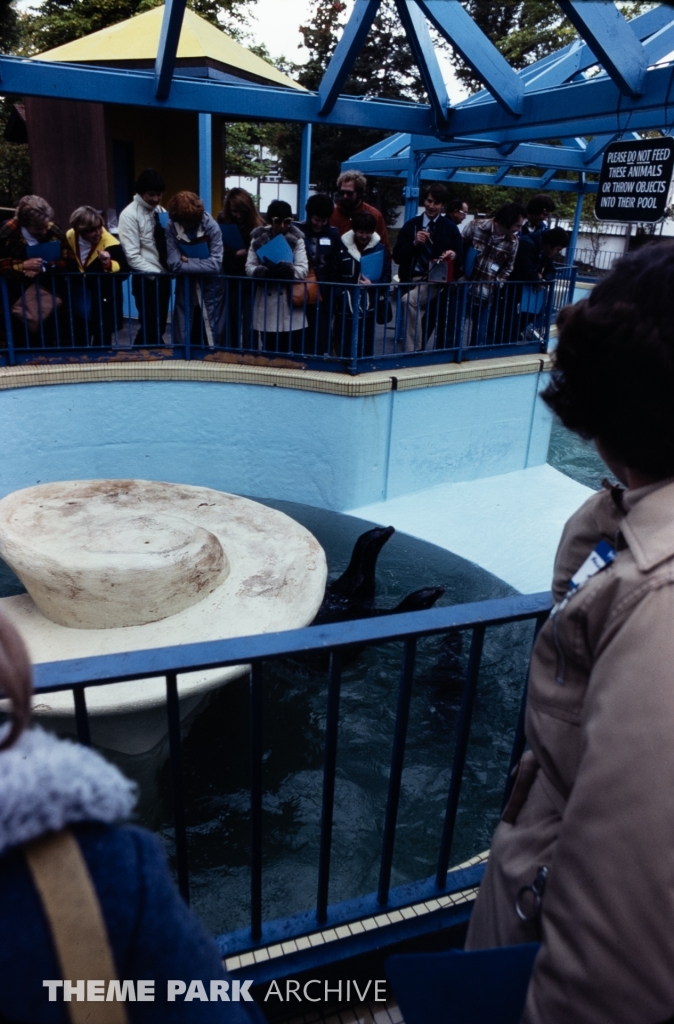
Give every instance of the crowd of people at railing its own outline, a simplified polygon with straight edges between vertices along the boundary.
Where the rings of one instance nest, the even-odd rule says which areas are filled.
[[[46,199],[30,194],[20,200],[13,218],[0,225],[0,276],[5,306],[5,333],[15,324],[29,345],[58,345],[63,335],[71,346],[113,345],[123,329],[135,333],[128,344],[162,346],[171,312],[170,345],[192,344],[277,353],[374,356],[378,325],[392,325],[396,341],[405,352],[456,347],[458,336],[464,346],[540,340],[541,317],[550,297],[544,283],[555,279],[555,259],[569,242],[566,231],[547,222],[556,205],[548,194],[535,195],[526,207],[515,201],[504,204],[488,218],[474,218],[462,232],[460,228],[468,213],[467,203],[436,182],[427,189],[422,212],[402,225],[392,250],[382,212],[364,201],[367,181],[358,170],[341,173],[334,197],[321,193],[309,196],[303,221],[295,222],[288,202],[273,200],[263,219],[245,188],[230,188],[216,220],[195,193],[180,190],[162,207],[165,183],[159,171],[146,169],[138,177],[132,202],[119,214],[118,238],[107,229],[102,211],[81,205],[72,214],[65,234],[53,221],[54,213]],[[130,277],[138,327],[131,328],[121,284]],[[454,285],[465,281],[471,285],[460,292]],[[394,263],[399,269],[392,288]]]

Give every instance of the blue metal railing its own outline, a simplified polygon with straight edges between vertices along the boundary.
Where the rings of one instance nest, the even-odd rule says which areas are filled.
[[[557,280],[538,284],[460,281],[448,284],[320,284],[320,290],[284,280],[240,278],[220,275],[131,275],[43,273],[34,281],[18,276],[0,278],[3,312],[0,321],[0,365],[151,358],[226,360],[358,373],[370,370],[546,351],[552,317],[572,297],[576,268],[561,268]]]
[[[478,885],[483,867],[450,871],[449,864],[486,630],[497,625],[533,620],[539,629],[552,608],[550,594],[543,593],[319,626],[298,630],[44,664],[35,667],[35,694],[59,690],[73,690],[78,737],[83,744],[92,743],[86,704],[86,687],[150,677],[165,677],[177,872],[180,891],[189,900],[189,862],[181,756],[181,736],[177,676],[182,672],[250,663],[250,860],[251,870],[250,927],[217,937],[222,954],[227,956],[355,920]],[[263,922],[262,862],[263,858],[263,666],[268,660],[311,653],[330,653],[316,910],[275,921]],[[331,906],[328,901],[343,653],[349,648],[392,641],[403,640],[404,649],[398,695],[377,892]],[[418,640],[422,637],[462,633],[469,630],[472,637],[461,702],[453,764],[435,877],[392,889],[391,874]],[[366,935],[342,943],[342,952],[332,945],[328,955],[309,948],[303,961],[298,952],[291,958],[293,971],[301,961],[306,966],[368,948]],[[425,923],[418,917],[403,919],[391,934],[416,934],[432,925],[431,914]],[[518,761],[524,748],[524,715],[521,709],[512,747],[510,767]],[[254,968],[262,981],[269,965],[259,964]],[[273,977],[282,974],[278,961],[274,961]],[[522,708],[526,691],[526,681],[523,686]],[[374,944],[381,945],[382,937],[378,935]]]

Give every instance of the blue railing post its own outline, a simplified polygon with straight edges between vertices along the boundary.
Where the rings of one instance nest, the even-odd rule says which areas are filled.
[[[322,924],[326,921],[328,904],[330,861],[334,805],[340,692],[341,682],[341,652],[334,650],[331,654],[327,710],[323,789],[317,899],[317,921]]]
[[[351,292],[352,297],[353,315],[351,330],[351,351],[350,355],[351,359],[348,370],[351,375],[356,375],[358,371],[358,351],[359,333],[362,291],[360,285],[355,285]]]
[[[191,335],[192,321],[191,298],[191,293],[190,280],[188,275],[184,275],[184,331],[185,359],[190,361],[191,355]]]
[[[449,792],[441,842],[436,879],[437,886],[442,890],[445,886],[454,832],[461,786],[468,744],[471,721],[479,674],[485,631],[485,624],[477,625],[473,632],[459,723]]]
[[[78,739],[81,744],[87,746],[91,746],[91,735],[89,718],[86,703],[85,689],[82,687],[75,687],[73,691],[76,724]]]
[[[4,322],[7,339],[8,359],[9,365],[15,365],[15,358],[13,336],[13,331],[11,319],[11,312],[8,293],[7,283],[4,277],[0,277],[0,286],[2,290],[2,297]]]
[[[251,936],[254,942],[260,940],[262,929],[262,769],[263,749],[262,726],[262,666],[258,661],[251,666],[250,675],[250,734],[251,836]]]
[[[175,842],[178,882],[178,887],[185,901],[189,904],[189,878],[185,811],[183,789],[181,737],[179,698],[176,672],[167,672],[166,679],[167,714],[172,783]]]
[[[385,821],[378,893],[378,902],[384,906],[388,900],[398,810],[411,698],[416,654],[416,638],[410,638],[405,641],[405,646],[398,700]]]

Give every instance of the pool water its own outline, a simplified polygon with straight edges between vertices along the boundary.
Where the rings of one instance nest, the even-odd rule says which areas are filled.
[[[320,666],[286,659],[267,663],[264,674],[263,916],[266,920],[312,908],[316,897],[327,680],[327,672]],[[194,908],[212,932],[224,932],[249,924],[249,838],[248,683],[241,678],[212,694],[185,725],[183,749],[192,899]],[[402,649],[401,642],[366,649],[344,668],[341,695],[330,903],[371,892],[377,885]],[[392,874],[393,886],[434,874],[449,784],[469,636],[465,636],[459,665],[449,672],[436,669],[442,640],[430,637],[419,642]],[[457,863],[488,847],[498,816],[533,630],[531,622],[490,629],[487,633],[451,861]],[[407,594],[424,586],[445,585],[441,606],[514,594],[509,586],[481,568],[445,550],[397,533],[382,550],[377,569],[377,607],[392,608]],[[135,757],[105,753],[140,785],[137,821],[160,834],[171,857],[173,849],[170,771],[166,743],[148,754]],[[290,502],[264,501],[305,525],[325,548],[332,580],[346,568],[355,539],[369,527],[362,520]],[[549,460],[553,467],[596,489],[607,470],[592,447],[557,425],[553,431]],[[0,562],[0,597],[24,591],[11,571]]]
[[[316,897],[327,680],[325,669],[288,659],[267,664],[265,672],[264,793],[264,916],[269,919],[311,908]],[[249,921],[248,682],[242,678],[211,696],[205,709],[191,721],[183,743],[193,905],[212,932],[245,926]],[[367,649],[343,670],[330,898],[332,902],[374,891],[377,881],[402,651],[400,642]],[[432,637],[419,643],[392,879],[394,886],[434,874],[451,771],[462,684],[459,674],[434,672],[441,641]],[[532,624],[515,624],[488,632],[452,858],[454,864],[487,847],[497,819],[524,679]],[[484,570],[444,550],[397,533],[384,548],[378,562],[377,606],[390,609],[408,593],[423,586],[444,585],[448,589],[439,604],[454,604],[508,595],[514,591]],[[346,567],[355,539],[368,527],[361,520],[287,502],[267,502],[306,525],[324,546],[333,579]],[[172,847],[169,769],[164,752],[157,752],[153,801],[142,803],[141,820],[162,834],[170,851]],[[469,645],[466,640],[461,660],[464,669]]]

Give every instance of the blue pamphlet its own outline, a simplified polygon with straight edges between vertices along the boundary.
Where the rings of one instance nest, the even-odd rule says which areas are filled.
[[[169,215],[167,211],[156,211],[158,222],[161,227],[165,229],[167,227],[169,219]]]
[[[470,279],[472,275],[478,254],[478,252],[474,247],[470,246],[464,252],[464,276],[468,279]]]
[[[61,244],[58,240],[48,242],[35,244],[26,246],[26,256],[28,259],[39,258],[47,262],[53,262],[61,259]]]
[[[182,254],[189,258],[198,259],[208,259],[210,255],[210,249],[207,241],[192,243],[177,242]]]
[[[522,290],[522,295],[520,305],[520,313],[537,314],[542,313],[545,305],[546,293],[544,289],[537,289],[529,285],[525,285]]]
[[[373,253],[361,256],[361,275],[374,283],[379,282],[383,276],[384,262],[384,252],[383,249]]]
[[[257,255],[260,261],[265,260],[273,264],[277,264],[281,262],[286,262],[293,263],[293,252],[283,234],[279,234],[273,238],[267,243],[257,250]]]
[[[224,246],[237,251],[246,248],[245,244],[237,224],[220,224]]]

